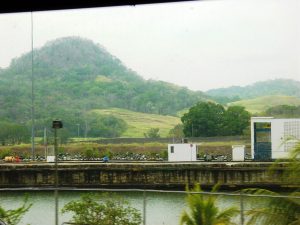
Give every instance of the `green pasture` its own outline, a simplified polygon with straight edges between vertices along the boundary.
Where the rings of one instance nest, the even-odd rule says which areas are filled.
[[[269,108],[272,107],[280,105],[292,105],[296,106],[300,105],[300,98],[292,96],[274,95],[270,95],[272,96],[266,96],[258,97],[253,99],[249,99],[233,102],[228,104],[228,106],[232,106],[236,105],[243,106],[247,109],[246,110],[252,113],[259,113],[263,112]]]
[[[181,123],[180,118],[172,116],[169,116],[153,114],[142,113],[118,108],[112,108],[108,109],[102,109],[92,110],[92,112],[98,113],[104,115],[113,115],[124,120],[128,124],[128,129],[123,133],[122,137],[144,137],[144,133],[145,133],[151,128],[160,128],[160,137],[167,137],[170,130],[177,124]]]

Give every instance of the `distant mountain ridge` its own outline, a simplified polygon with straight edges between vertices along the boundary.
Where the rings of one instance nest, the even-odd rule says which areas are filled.
[[[300,82],[295,80],[289,79],[273,79],[275,80],[260,81],[250,85],[244,86],[246,87],[235,86],[224,88],[212,89],[205,92],[208,95],[215,97],[219,96],[226,97],[230,98],[237,97],[241,99],[249,99],[263,96],[276,95],[283,95],[300,97]]]

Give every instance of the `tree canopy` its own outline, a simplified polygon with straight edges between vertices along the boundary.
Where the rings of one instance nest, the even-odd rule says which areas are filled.
[[[80,199],[72,201],[66,204],[62,210],[63,213],[72,212],[73,216],[70,223],[77,225],[137,225],[141,224],[141,216],[138,210],[130,206],[130,204],[124,199],[119,196],[112,194],[108,195],[108,194],[95,195],[91,194],[82,195]]]
[[[245,128],[249,126],[250,113],[245,110],[244,107],[238,106],[231,106],[226,110],[222,105],[211,102],[201,102],[194,106],[189,109],[188,113],[184,114],[181,118],[183,125],[183,131],[186,137],[205,137],[214,136],[237,135],[242,135]]]

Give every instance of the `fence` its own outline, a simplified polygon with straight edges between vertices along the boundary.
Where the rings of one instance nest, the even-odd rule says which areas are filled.
[[[150,143],[154,142],[163,143],[179,143],[183,140],[180,138],[173,138],[169,137],[171,138],[104,138],[106,139],[98,138],[100,139],[95,138],[84,140],[86,139],[82,139],[76,140],[78,139],[72,140],[71,138],[70,142],[93,142],[101,144],[122,144],[143,143]],[[196,143],[205,142],[213,142],[218,141],[222,142],[227,141],[249,141],[250,143],[250,137],[244,136],[219,136],[217,137],[191,137],[187,138],[189,142],[198,142]]]
[[[149,201],[151,203],[150,195],[153,200],[153,196],[150,194],[178,194],[186,196],[187,192],[183,191],[169,190],[160,190],[138,189],[120,189],[86,188],[65,188],[59,187],[61,188],[6,188],[0,189],[0,193],[10,191],[17,191],[21,192],[26,191],[53,191],[57,193],[63,191],[74,192],[87,192],[99,192],[135,193],[139,193],[142,197],[142,209],[140,210],[142,213],[142,225],[153,225],[148,222],[149,211],[147,213]],[[219,197],[234,198],[234,205],[239,207],[239,215],[236,219],[237,224],[244,225],[246,224],[247,217],[246,215],[249,210],[249,198],[257,197],[261,202],[263,198],[291,198],[291,196],[286,195],[282,195],[260,194],[249,194],[241,192],[237,193],[219,192],[210,192],[202,191],[200,192],[188,192],[191,194],[201,194],[204,196],[209,196],[211,195]],[[76,223],[66,222],[66,221],[58,223],[58,212],[56,207],[55,213],[55,217],[57,217],[55,224],[67,224],[71,225]],[[300,196],[293,196],[292,198],[296,201],[300,201]],[[1,219],[0,217],[0,225],[6,225]],[[162,225],[163,224],[170,224],[163,221]],[[174,206],[171,202],[170,208]],[[150,219],[154,215],[150,215]],[[59,195],[53,195],[56,197]],[[181,204],[184,205],[184,202]],[[0,201],[1,203],[1,196]]]

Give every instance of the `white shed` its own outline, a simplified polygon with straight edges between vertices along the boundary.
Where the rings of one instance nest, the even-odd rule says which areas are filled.
[[[251,117],[251,154],[253,159],[258,160],[266,160],[283,158],[287,158],[289,154],[290,150],[294,148],[300,138],[300,118],[284,118],[280,119],[271,117]]]
[[[168,144],[168,161],[196,161],[197,159],[197,146],[196,144],[188,143],[181,143],[177,144]]]
[[[245,145],[233,145],[232,148],[232,161],[244,161],[245,159]]]

